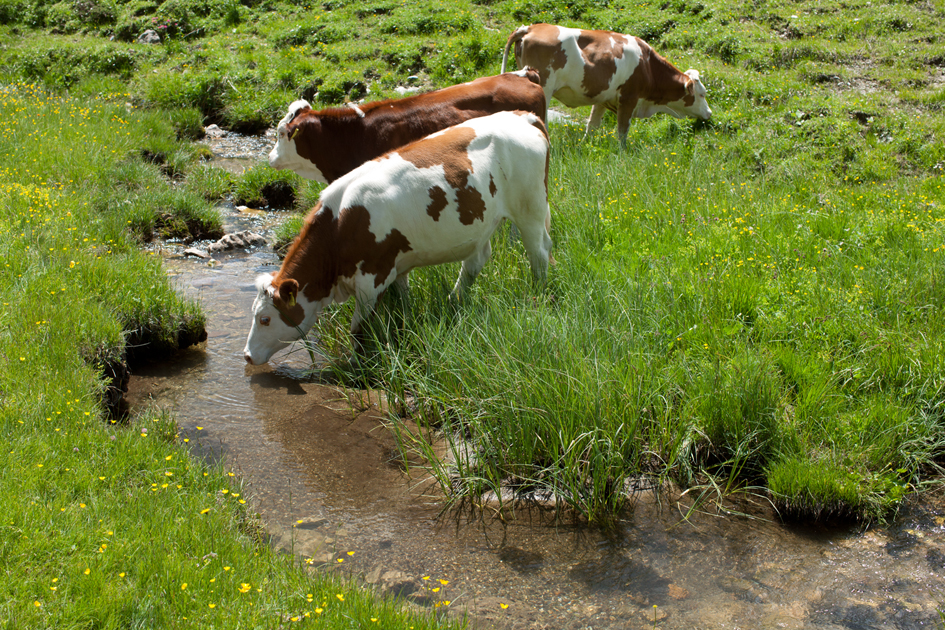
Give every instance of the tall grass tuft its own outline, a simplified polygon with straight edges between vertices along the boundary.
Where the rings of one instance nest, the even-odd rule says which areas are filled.
[[[724,481],[724,488],[765,488],[784,516],[884,518],[933,471],[943,432],[929,419],[938,413],[942,380],[938,370],[941,324],[928,283],[943,249],[939,216],[921,200],[942,197],[940,178],[823,189],[818,178],[790,181],[743,172],[716,150],[712,131],[679,129],[668,143],[657,125],[638,131],[624,154],[608,131],[583,142],[578,125],[552,125],[553,154],[550,174],[555,265],[545,290],[531,286],[525,255],[513,229],[502,229],[493,237],[493,257],[464,303],[455,306],[446,299],[456,265],[413,271],[408,313],[379,315],[376,330],[380,351],[369,368],[368,382],[384,384],[392,401],[414,401],[410,416],[420,424],[416,432],[399,420],[401,443],[424,454],[443,491],[454,502],[507,503],[511,497],[550,499],[592,522],[605,523],[627,506],[642,479],[687,485]],[[329,349],[345,348],[348,306],[328,316],[318,329]]]

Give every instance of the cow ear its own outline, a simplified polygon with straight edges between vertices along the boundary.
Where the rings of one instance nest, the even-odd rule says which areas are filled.
[[[684,73],[688,78],[686,85],[686,90],[690,95],[694,94],[695,83],[700,81],[700,73],[698,70],[690,69]]]
[[[279,296],[288,308],[293,308],[297,302],[297,296],[299,287],[298,282],[294,279],[285,279],[280,285],[278,289]]]

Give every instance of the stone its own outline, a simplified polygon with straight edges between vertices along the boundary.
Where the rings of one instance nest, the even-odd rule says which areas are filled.
[[[754,585],[749,581],[742,578],[731,576],[721,576],[717,582],[721,589],[749,601],[754,599]]]
[[[410,87],[398,86],[393,89],[400,95],[403,96],[407,94],[417,93],[420,89],[419,87]]]
[[[139,35],[136,41],[140,44],[161,44],[161,39],[158,33],[152,29],[148,29]]]
[[[208,247],[210,254],[240,248],[247,248],[255,246],[262,246],[268,244],[265,238],[251,231],[243,231],[225,235],[219,240]]]
[[[210,124],[212,125],[207,126],[204,131],[206,136],[212,138],[222,138],[226,136],[227,132],[215,124]]]
[[[379,582],[381,573],[384,569],[379,565],[371,571],[365,575],[364,579],[365,583],[370,584],[376,584]]]
[[[382,593],[393,595],[396,597],[404,597],[414,593],[417,589],[416,581],[405,573],[398,570],[387,570],[385,571],[378,567],[365,580],[373,578],[374,582],[368,582],[374,584],[379,588]]]
[[[196,248],[190,248],[183,251],[183,256],[196,257],[202,259],[206,259],[210,258],[210,254],[206,251]]]
[[[547,118],[549,122],[566,122],[571,120],[571,116],[567,113],[563,111],[553,108],[549,108],[547,112]]]
[[[665,620],[668,616],[667,612],[656,606],[654,606],[648,609],[642,609],[640,613],[645,622],[656,624],[654,623]]]
[[[301,519],[293,526],[297,529],[306,530],[316,529],[328,523],[328,519],[315,517],[311,517],[309,518]]]
[[[677,600],[681,600],[687,598],[690,594],[688,590],[674,584],[670,583],[668,587],[669,596],[673,599]]]
[[[312,532],[296,532],[293,547],[294,553],[302,557],[312,558],[316,563],[321,564],[330,562],[334,555],[325,536]]]
[[[260,217],[266,215],[266,211],[254,208],[249,207],[244,205],[241,205],[236,207],[237,212],[241,214],[252,216]]]

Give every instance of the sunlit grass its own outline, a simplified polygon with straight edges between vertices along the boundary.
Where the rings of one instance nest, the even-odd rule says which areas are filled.
[[[855,181],[829,186],[820,177],[784,182],[780,177],[748,176],[727,163],[708,132],[689,132],[672,141],[648,142],[637,137],[633,150],[621,154],[611,133],[581,144],[581,128],[554,125],[551,177],[555,265],[546,292],[532,292],[521,244],[508,230],[494,236],[494,254],[467,302],[457,310],[444,302],[455,268],[419,270],[412,273],[411,313],[398,333],[378,328],[384,349],[369,377],[386,384],[394,401],[415,397],[422,438],[401,430],[403,446],[422,450],[446,494],[455,501],[496,500],[503,487],[537,496],[553,496],[591,521],[607,521],[633,499],[627,492],[642,475],[690,486],[709,475],[729,477],[728,487],[762,483],[785,516],[883,518],[910,492],[938,476],[944,436],[940,423],[943,324],[938,286],[945,241],[942,180],[937,177],[871,183]],[[346,310],[320,327],[323,342],[330,348],[345,347]],[[446,442],[447,460],[436,459],[436,443]]]
[[[190,456],[170,414],[154,408],[127,420],[106,407],[107,368],[118,368],[133,351],[155,357],[199,341],[206,320],[198,306],[177,294],[156,255],[140,251],[133,219],[143,212],[141,197],[157,198],[168,212],[171,186],[156,165],[142,164],[127,155],[162,131],[172,139],[171,129],[151,126],[155,118],[125,108],[121,97],[78,101],[26,86],[8,86],[0,95],[0,111],[7,122],[0,135],[0,325],[0,430],[5,442],[0,454],[0,501],[5,507],[0,518],[0,624],[13,628],[122,627],[277,627],[292,623],[317,623],[325,627],[449,627],[430,613],[405,614],[398,602],[381,600],[338,575],[311,576],[296,558],[275,553],[250,508],[240,479],[230,470]]]
[[[547,21],[641,35],[678,67],[700,69],[715,116],[707,124],[659,117],[631,123],[627,150],[619,150],[609,114],[596,136],[581,142],[583,110],[574,111],[575,123],[554,125],[550,184],[556,264],[545,292],[532,291],[519,243],[511,231],[497,234],[494,259],[459,310],[444,299],[456,273],[453,267],[413,273],[413,311],[372,374],[397,397],[420,396],[420,419],[454,445],[455,459],[435,465],[444,490],[458,500],[506,485],[556,494],[590,520],[606,520],[626,503],[619,491],[642,474],[686,484],[728,478],[726,485],[761,484],[784,513],[882,518],[908,493],[937,478],[941,454],[943,193],[944,156],[939,5],[777,2],[760,11],[751,3],[660,2],[627,4],[520,2],[406,4],[381,0],[305,5],[228,6],[218,11],[187,1],[142,15],[129,3],[83,9],[85,18],[54,10],[6,17],[32,35],[0,29],[2,73],[9,80],[33,81],[31,108],[7,103],[9,115],[0,126],[0,179],[26,187],[5,194],[61,207],[80,181],[101,230],[46,244],[45,215],[18,213],[6,229],[45,257],[8,258],[19,274],[67,262],[91,280],[114,283],[119,256],[133,257],[128,230],[141,241],[160,234],[209,234],[216,224],[205,202],[234,192],[247,205],[273,204],[266,187],[303,212],[315,202],[319,188],[259,167],[235,181],[194,165],[195,152],[175,139],[198,137],[200,123],[216,122],[237,131],[258,131],[280,119],[290,101],[304,97],[319,106],[393,96],[397,86],[440,87],[496,72],[506,35],[523,22]],[[335,353],[345,348],[350,304],[327,315],[321,340]],[[105,348],[119,347],[118,337],[166,316],[137,315],[109,331]],[[105,322],[109,309],[146,314],[122,297],[122,308],[88,299],[90,311]],[[147,47],[129,44],[143,28],[158,28],[163,44]],[[45,88],[96,97],[91,101],[49,98]],[[106,127],[90,128],[88,114],[109,119]],[[291,239],[296,221],[280,229],[280,242]],[[76,255],[94,252],[96,266]]]

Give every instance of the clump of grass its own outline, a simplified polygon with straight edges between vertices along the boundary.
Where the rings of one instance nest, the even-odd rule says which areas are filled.
[[[176,135],[178,139],[194,140],[201,140],[205,135],[202,114],[195,108],[182,108],[169,111],[168,115],[173,126]]]
[[[292,242],[299,233],[306,217],[310,211],[317,203],[324,185],[310,180],[301,180],[296,191],[295,212],[287,217],[275,228],[274,235],[273,249],[283,258],[286,253]]]
[[[793,181],[733,164],[714,148],[716,134],[669,121],[631,130],[632,150],[621,154],[611,132],[581,143],[581,126],[552,125],[553,151],[550,175],[556,264],[545,292],[532,290],[521,245],[510,231],[493,238],[493,257],[464,304],[457,308],[446,301],[456,266],[414,270],[408,316],[381,316],[374,330],[380,353],[367,364],[369,382],[384,384],[392,401],[416,399],[420,432],[399,431],[402,443],[425,454],[446,495],[454,502],[493,500],[509,488],[524,496],[551,496],[590,521],[605,523],[628,504],[640,476],[690,485],[724,478],[723,488],[767,488],[773,503],[789,517],[883,519],[935,468],[944,435],[928,420],[944,381],[929,370],[943,322],[934,312],[904,306],[935,303],[928,274],[943,251],[936,211],[920,200],[942,198],[941,178],[919,178],[890,186],[883,180],[825,189],[820,175]],[[318,333],[330,352],[346,346],[348,307],[326,318]],[[903,326],[922,326],[923,335],[903,334]],[[449,458],[433,457],[444,442]],[[930,340],[914,346],[906,338]]]
[[[202,164],[191,167],[186,176],[185,189],[209,201],[224,199],[231,193],[235,184],[235,176],[224,169]]]
[[[275,230],[274,239],[272,246],[275,252],[282,258],[286,255],[290,246],[298,235],[304,223],[305,214],[293,214],[280,223]]]
[[[236,178],[233,194],[235,203],[255,207],[287,208],[294,205],[296,197],[296,190],[301,184],[301,178],[292,172],[286,170],[278,171],[265,164],[259,164],[247,170]]]

